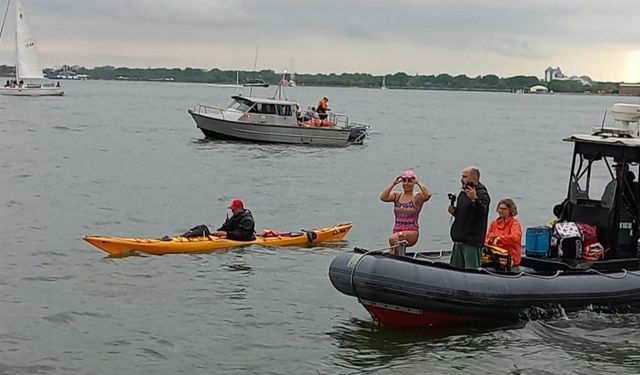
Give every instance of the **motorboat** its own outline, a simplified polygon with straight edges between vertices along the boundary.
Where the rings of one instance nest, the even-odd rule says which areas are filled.
[[[228,139],[257,142],[299,144],[329,146],[344,146],[363,143],[371,126],[365,124],[352,122],[346,114],[329,112],[327,119],[320,119],[315,111],[307,110],[300,110],[298,103],[283,98],[265,98],[234,95],[231,103],[227,108],[222,108],[200,104],[187,111],[196,123],[197,127],[210,139]]]
[[[635,177],[640,175],[640,140],[637,123],[640,119],[640,105],[615,104],[612,111],[616,126],[593,128],[590,134],[575,134],[563,140],[573,144],[573,155],[566,198],[554,208],[557,223],[547,228],[547,234],[541,242],[542,252],[527,240],[525,253],[519,267],[501,267],[494,262],[477,269],[461,269],[419,250],[400,257],[381,250],[369,251],[357,248],[337,256],[329,267],[329,279],[337,290],[358,300],[377,322],[388,327],[426,327],[453,326],[477,323],[496,323],[552,317],[582,310],[605,312],[626,312],[640,310],[640,185]],[[617,185],[611,206],[605,205],[596,186],[607,179],[614,179]],[[568,238],[558,229],[569,224],[593,227],[588,244],[586,231]],[[604,250],[594,257],[587,251],[596,247]]]

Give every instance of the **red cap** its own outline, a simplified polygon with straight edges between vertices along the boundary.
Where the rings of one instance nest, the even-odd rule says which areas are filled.
[[[239,209],[244,209],[244,205],[242,200],[238,199],[234,199],[227,208],[232,209],[230,210],[241,208]]]

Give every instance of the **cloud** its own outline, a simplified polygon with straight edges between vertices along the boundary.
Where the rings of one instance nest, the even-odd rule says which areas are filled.
[[[611,56],[621,56],[628,51],[637,49],[636,17],[640,10],[638,0],[618,0],[614,3],[597,0],[348,0],[327,0],[320,2],[289,0],[107,0],[98,1],[56,0],[32,0],[26,6],[42,45],[60,46],[66,42],[85,46],[78,54],[88,59],[93,54],[105,59],[104,64],[119,64],[108,56],[118,56],[119,61],[132,61],[156,58],[159,64],[172,62],[184,66],[200,64],[233,64],[230,53],[236,54],[235,65],[247,65],[245,61],[252,61],[256,46],[260,46],[260,62],[268,64],[281,64],[294,56],[307,71],[314,69],[337,71],[351,65],[350,61],[365,61],[360,71],[415,69],[417,56],[428,57],[423,66],[426,71],[443,66],[448,69],[463,71],[472,66],[488,66],[493,69],[484,73],[500,73],[517,70],[516,63],[524,69],[537,66],[536,75],[548,65],[574,64],[574,56],[594,56],[604,50]],[[379,51],[391,51],[396,53],[380,56]],[[72,50],[70,54],[66,62],[74,61]],[[186,52],[184,45],[196,48]],[[400,52],[399,45],[409,50]]]

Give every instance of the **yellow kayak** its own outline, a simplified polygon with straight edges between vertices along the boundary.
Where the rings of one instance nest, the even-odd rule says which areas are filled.
[[[268,235],[258,235],[254,241],[237,241],[215,236],[188,238],[179,236],[166,239],[109,237],[99,236],[83,236],[84,240],[115,257],[123,256],[136,252],[155,255],[208,252],[252,245],[269,246],[312,246],[325,242],[342,240],[352,227],[352,223],[344,223],[333,226],[295,232],[281,233],[269,231]]]

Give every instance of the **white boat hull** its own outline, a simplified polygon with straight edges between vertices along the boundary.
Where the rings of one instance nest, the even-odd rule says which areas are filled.
[[[0,87],[0,95],[15,96],[30,96],[34,97],[39,96],[61,96],[65,93],[61,88],[55,87],[41,87],[33,88],[25,87],[21,88],[15,87]]]
[[[198,127],[208,138],[221,139],[234,139],[257,142],[300,144],[304,144],[328,146],[346,146],[352,144],[361,144],[363,139],[359,139],[356,143],[351,136],[352,130],[348,129],[328,128],[311,128],[299,126],[280,125],[270,124],[260,124],[226,120],[188,110]]]

